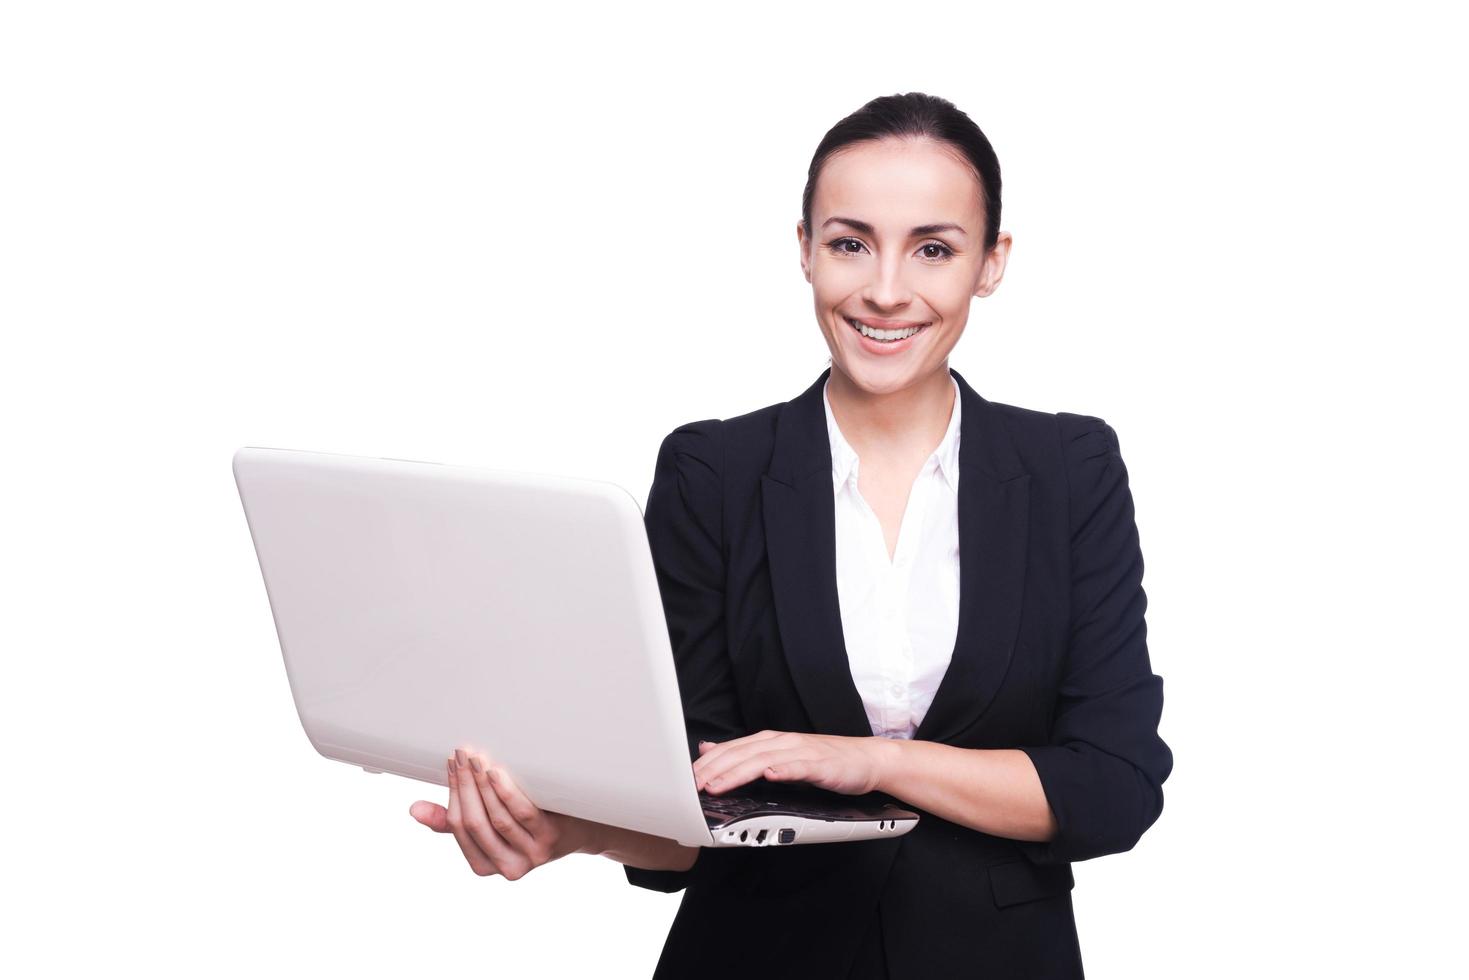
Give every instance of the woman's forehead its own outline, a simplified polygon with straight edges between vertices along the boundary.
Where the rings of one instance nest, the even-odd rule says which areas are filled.
[[[907,231],[910,227],[938,222],[955,222],[968,228],[965,219],[982,213],[983,201],[979,180],[958,151],[930,141],[884,141],[845,147],[827,159],[818,178],[813,201],[813,220],[822,224],[833,216],[851,217],[876,227],[880,231]]]
[[[963,227],[966,235],[980,236],[984,223],[984,200],[975,174],[961,166],[951,170],[897,169],[895,173],[881,167],[858,167],[834,173],[829,183],[826,172],[821,173],[811,208],[811,219],[818,228],[846,228],[877,235],[907,235],[924,226],[950,222]],[[959,234],[947,228],[948,234]]]

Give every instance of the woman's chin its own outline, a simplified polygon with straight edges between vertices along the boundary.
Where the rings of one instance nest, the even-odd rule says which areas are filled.
[[[860,357],[847,359],[844,365],[845,372],[855,386],[872,395],[881,395],[904,389],[914,382],[920,374],[916,362],[904,364],[884,363],[866,365]]]

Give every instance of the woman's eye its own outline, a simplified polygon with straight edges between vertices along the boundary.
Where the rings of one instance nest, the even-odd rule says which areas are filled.
[[[848,250],[844,247],[847,244],[855,245],[861,248],[861,243],[855,239],[847,237],[836,240],[828,245],[828,250],[838,254],[857,254],[856,252]]]
[[[865,248],[861,242],[853,238],[845,237],[827,244],[827,249],[834,254],[843,255],[855,255]],[[923,258],[934,260],[946,260],[954,255],[953,251],[941,243],[931,242],[920,246],[919,251]],[[928,250],[938,250],[936,255]]]

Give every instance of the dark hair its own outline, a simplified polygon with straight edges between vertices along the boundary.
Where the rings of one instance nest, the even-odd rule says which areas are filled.
[[[998,159],[987,137],[969,117],[948,100],[918,92],[876,97],[833,126],[819,144],[810,165],[802,203],[802,221],[808,240],[812,237],[811,209],[817,178],[827,159],[836,151],[854,143],[895,137],[902,138],[926,137],[949,144],[960,150],[977,175],[983,191],[986,223],[984,245],[986,252],[996,244],[1001,211],[1001,177]]]

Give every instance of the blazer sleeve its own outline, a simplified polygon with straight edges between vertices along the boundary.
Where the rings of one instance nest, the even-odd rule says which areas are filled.
[[[1098,417],[1057,413],[1068,482],[1071,568],[1069,646],[1054,706],[1048,745],[1022,748],[1033,761],[1059,829],[1051,841],[1023,843],[1022,848],[1034,863],[1044,865],[1078,861],[1131,849],[1160,815],[1163,804],[1162,785],[1172,769],[1172,753],[1157,732],[1163,703],[1162,680],[1152,672],[1146,641],[1144,569],[1127,472],[1114,429]]]
[[[661,442],[644,516],[649,543],[668,627],[685,719],[691,765],[698,756],[699,740],[722,741],[747,735],[728,657],[724,609],[725,583],[725,546],[723,538],[722,423],[716,419],[682,425]],[[693,868],[683,872],[641,869],[624,864],[627,881],[636,886],[672,893],[686,887],[703,857],[703,849]]]

